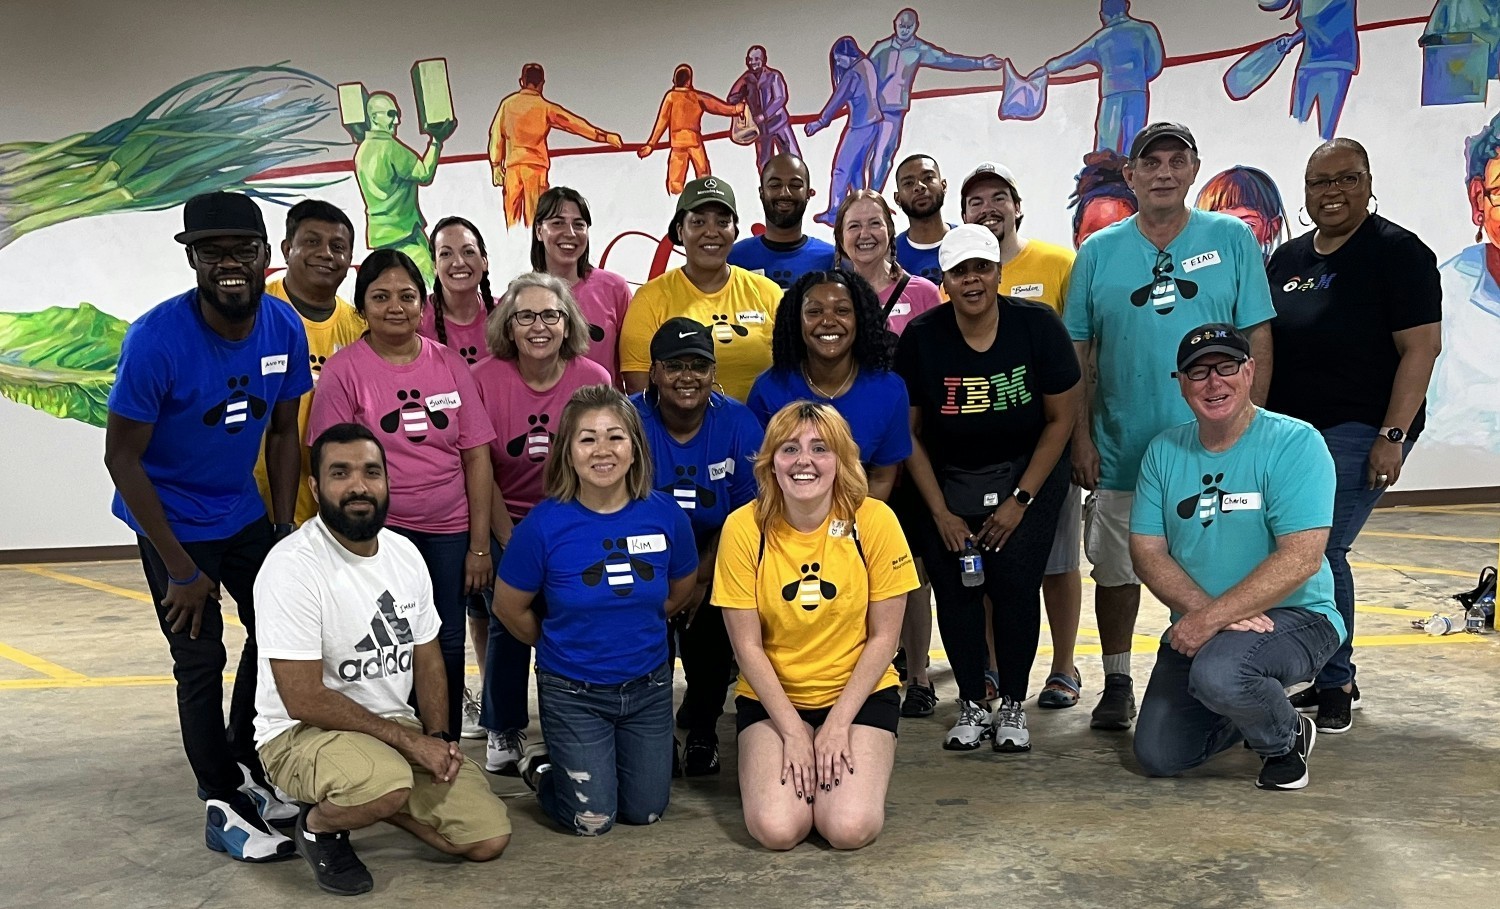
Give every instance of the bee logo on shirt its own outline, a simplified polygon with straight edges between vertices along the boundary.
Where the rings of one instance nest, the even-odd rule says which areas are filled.
[[[446,429],[449,424],[449,418],[439,410],[431,410],[424,401],[420,391],[416,389],[397,391],[397,398],[400,403],[398,407],[379,420],[380,429],[389,434],[393,434],[402,429],[411,441],[419,444],[424,441],[428,432],[434,427],[440,431]]]
[[[654,567],[648,562],[629,555],[627,538],[603,539],[602,546],[606,553],[605,558],[583,570],[582,579],[587,586],[594,587],[603,582],[619,597],[629,596],[633,591],[633,587],[638,581],[651,582],[654,578]]]
[[[478,362],[479,354],[479,350],[477,346],[467,346],[459,348],[458,352],[470,366],[474,365]]]
[[[798,602],[805,611],[815,611],[823,600],[833,600],[837,595],[836,585],[819,577],[820,565],[815,563],[801,565],[802,577],[784,586],[781,592],[783,599],[789,603]]]
[[[1218,513],[1219,499],[1222,491],[1219,485],[1223,480],[1224,474],[1220,473],[1215,475],[1203,474],[1202,481],[1204,487],[1201,492],[1183,499],[1175,508],[1180,519],[1189,520],[1196,513],[1204,528],[1210,526]]]
[[[205,426],[213,426],[222,423],[227,433],[233,435],[244,429],[248,419],[252,418],[258,421],[264,417],[267,411],[267,402],[263,399],[248,393],[249,375],[232,376],[226,381],[229,392],[227,397],[204,413],[202,419]]]
[[[681,508],[688,511],[693,511],[700,505],[705,508],[713,508],[717,500],[715,492],[696,483],[697,466],[679,466],[674,469],[678,480],[658,491],[670,494]]]
[[[605,339],[606,333],[603,327],[592,323],[588,323],[588,335],[593,343],[602,343]]]
[[[527,430],[506,444],[506,451],[512,458],[519,458],[524,453],[530,462],[537,463],[545,461],[550,451],[550,444],[555,435],[546,427],[551,418],[546,414],[528,416],[528,426]]]
[[[1161,253],[1152,271],[1153,281],[1130,293],[1130,301],[1134,307],[1143,307],[1149,302],[1153,311],[1161,315],[1171,314],[1180,297],[1184,300],[1192,300],[1198,293],[1198,283],[1186,279],[1173,277],[1174,266],[1171,257],[1165,253]]]
[[[725,314],[713,314],[710,332],[716,341],[722,344],[729,344],[736,336],[743,337],[749,337],[749,331],[741,325],[729,322],[729,316]]]

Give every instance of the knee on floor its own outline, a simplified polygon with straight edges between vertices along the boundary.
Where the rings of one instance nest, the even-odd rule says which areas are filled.
[[[478,862],[486,862],[498,858],[508,846],[510,841],[510,835],[495,837],[464,846],[463,857],[469,861]]]

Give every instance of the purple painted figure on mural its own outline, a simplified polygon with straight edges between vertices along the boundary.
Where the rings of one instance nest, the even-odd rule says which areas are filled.
[[[757,169],[762,171],[772,156],[779,152],[802,156],[791,126],[787,107],[789,95],[786,81],[781,72],[767,66],[767,50],[759,44],[748,49],[745,61],[747,69],[735,82],[726,99],[731,104],[745,103],[752,119],[758,127],[758,134],[755,142]]]
[[[827,209],[813,217],[818,222],[833,227],[838,208],[846,195],[855,190],[870,188],[870,175],[877,159],[875,154],[880,124],[883,118],[877,94],[877,76],[873,65],[852,36],[841,36],[832,46],[829,57],[834,91],[817,117],[805,126],[804,131],[810,137],[828,126],[841,110],[847,109],[846,124],[835,153],[831,171],[831,186]]]

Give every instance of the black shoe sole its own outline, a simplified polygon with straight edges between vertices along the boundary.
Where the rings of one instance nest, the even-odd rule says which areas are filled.
[[[1130,729],[1132,725],[1133,720],[1109,720],[1091,719],[1090,726],[1091,729],[1103,731],[1126,731]]]

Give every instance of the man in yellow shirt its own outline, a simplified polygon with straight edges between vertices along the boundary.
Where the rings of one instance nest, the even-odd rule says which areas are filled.
[[[491,125],[488,151],[493,184],[502,188],[507,227],[532,223],[540,195],[549,188],[550,157],[547,146],[548,133],[554,128],[617,148],[622,146],[621,135],[603,130],[563,107],[543,97],[545,71],[539,63],[527,63],[522,67],[518,91],[502,99]]]
[[[642,160],[651,154],[654,144],[667,134],[671,150],[668,163],[667,192],[677,196],[683,192],[689,163],[693,167],[695,179],[710,176],[711,172],[702,137],[701,122],[706,112],[728,117],[734,117],[745,109],[745,103],[731,104],[692,87],[692,67],[684,63],[679,65],[673,73],[673,87],[663,97],[656,120],[648,137],[637,153]]]
[[[285,238],[280,247],[287,264],[286,273],[266,282],[265,293],[288,302],[299,314],[308,338],[310,366],[315,388],[323,365],[336,351],[360,338],[367,329],[363,317],[336,293],[350,268],[354,236],[353,224],[345,212],[326,201],[307,199],[293,206],[287,214]],[[294,521],[299,525],[319,512],[317,501],[307,484],[310,468],[306,431],[313,392],[309,390],[299,401],[298,436],[301,443],[301,470]],[[262,497],[270,504],[264,449],[264,442],[254,472]]]
[[[1001,162],[982,162],[964,180],[960,189],[963,221],[988,227],[999,242],[1001,258],[1000,294],[1045,303],[1061,315],[1075,254],[1072,249],[1019,235],[1022,219],[1021,198],[1014,173]],[[1042,586],[1053,646],[1053,665],[1038,702],[1043,708],[1061,708],[1075,705],[1081,690],[1081,678],[1073,662],[1081,604],[1080,556],[1082,525],[1082,491],[1072,486],[1063,506]]]

